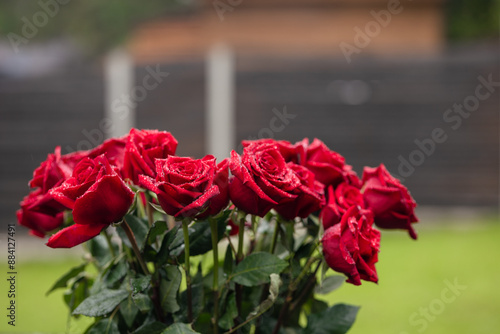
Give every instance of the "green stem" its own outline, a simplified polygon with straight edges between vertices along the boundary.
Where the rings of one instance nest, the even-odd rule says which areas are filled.
[[[154,221],[153,212],[153,208],[152,208],[150,203],[147,200],[146,207],[146,211],[148,219],[148,222],[150,227],[152,226]]]
[[[277,322],[272,333],[273,334],[278,334],[287,314],[289,313],[290,305],[293,299],[293,294],[302,279],[307,273],[309,269],[314,262],[319,260],[321,264],[321,258],[311,257],[307,262],[300,274],[297,277],[297,278],[290,283],[285,301],[280,311]]]
[[[298,306],[302,299],[304,299],[306,296],[310,291],[316,281],[316,276],[319,269],[322,263],[322,261],[320,260],[312,274],[310,276],[304,288],[302,290],[301,288],[301,293],[296,299],[290,306],[288,311],[291,312]]]
[[[236,263],[242,262],[243,258],[244,233],[246,218],[246,213],[242,212],[243,211],[238,211],[238,216],[237,214],[239,224],[238,243],[238,250],[236,258]],[[235,284],[235,295],[236,303],[238,314],[238,318],[234,324],[238,325],[238,320],[242,314],[243,288],[240,284]]]
[[[139,211],[140,217],[146,217],[145,207],[143,204],[142,199],[141,192],[138,192],[136,196],[137,196],[136,200],[137,204],[137,207]],[[146,200],[148,196],[146,192],[145,194],[146,198]]]
[[[110,250],[110,252],[113,258],[117,257],[113,247],[112,243],[111,238],[107,232],[108,231],[104,230],[103,233],[107,242],[108,246]]]
[[[243,258],[243,251],[244,237],[244,233],[246,218],[245,216],[239,218],[239,223],[238,242],[238,247],[237,258],[237,262],[240,262]]]
[[[212,241],[214,267],[213,282],[214,306],[214,315],[212,320],[213,324],[214,334],[219,334],[218,320],[219,316],[218,311],[219,306],[218,304],[219,300],[218,277],[219,266],[218,245],[218,236],[217,221],[214,219],[210,219],[210,222]]]
[[[275,229],[273,233],[273,237],[271,245],[270,253],[273,254],[274,254],[276,248],[277,242],[278,237],[280,228],[280,220],[278,216],[276,219],[276,224]]]
[[[191,286],[190,265],[189,232],[188,227],[190,220],[185,218],[182,222],[183,233],[184,237],[185,249],[184,251],[185,255],[185,269],[186,281],[187,301],[188,323],[192,323],[193,319],[192,302],[192,290]]]
[[[127,223],[125,219],[123,219],[122,224],[119,225],[124,229],[124,230],[132,246],[134,252],[141,267],[143,271],[146,275],[150,275],[150,273],[145,262],[144,261],[142,257],[139,249],[134,235],[130,227]]]

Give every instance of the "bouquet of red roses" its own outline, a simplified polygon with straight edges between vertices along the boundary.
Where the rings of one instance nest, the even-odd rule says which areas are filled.
[[[377,228],[406,229],[414,240],[418,238],[411,224],[418,221],[414,213],[415,203],[406,188],[381,165],[375,168],[365,167],[361,180],[341,155],[331,150],[317,138],[311,143],[306,139],[296,143],[267,139],[243,142],[243,154],[232,151],[230,157],[219,162],[210,154],[200,159],[176,156],[177,141],[169,132],[132,129],[127,136],[106,141],[95,149],[62,155],[59,146],[35,171],[29,184],[34,190],[25,197],[17,214],[19,223],[39,237],[50,235],[47,245],[53,248],[68,248],[83,244],[88,254],[81,265],[70,270],[51,289],[64,288],[68,290],[65,300],[73,316],[83,315],[96,318],[87,333],[346,333],[356,318],[358,307],[344,304],[329,305],[316,297],[340,286],[344,276],[325,274],[328,268],[345,275],[349,283],[360,285],[362,280],[378,282],[375,265],[378,260],[380,233]],[[89,265],[98,269],[94,275],[88,272]]]

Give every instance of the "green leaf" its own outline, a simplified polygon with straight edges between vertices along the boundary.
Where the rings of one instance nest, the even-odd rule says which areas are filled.
[[[82,277],[74,282],[70,289],[66,293],[65,291],[64,299],[69,308],[71,312],[77,308],[81,302],[87,298],[88,292],[88,288],[90,284],[89,279],[85,277]]]
[[[269,276],[274,273],[280,274],[289,264],[285,261],[280,259],[276,256],[266,252],[258,252],[251,254],[242,260],[236,267],[230,278],[230,279],[239,284],[246,286],[255,286],[269,281]]]
[[[193,256],[200,255],[212,250],[212,244],[210,224],[209,222],[196,222],[192,227],[194,231],[189,235],[190,245],[190,255]],[[226,225],[218,222],[217,228],[218,234],[218,241],[223,237]]]
[[[149,203],[153,209],[154,208],[157,211],[165,215],[166,215],[166,213],[160,205],[150,202]]]
[[[316,286],[314,290],[315,294],[327,294],[337,289],[342,285],[345,280],[345,277],[340,275],[332,275],[334,276],[329,276],[324,279],[321,284]]]
[[[226,330],[228,330],[233,327],[234,327],[234,319],[238,316],[238,312],[236,302],[235,294],[233,293],[232,293],[227,296],[225,312],[224,313],[219,319],[218,325],[222,328]]]
[[[152,304],[151,300],[149,296],[143,293],[135,293],[137,294],[132,294],[132,299],[134,303],[140,311],[144,313],[149,311],[151,309],[152,305]]]
[[[166,222],[164,221],[155,221],[149,230],[147,235],[148,243],[150,244],[154,242],[158,236],[162,235],[167,229],[168,227]]]
[[[355,320],[359,307],[343,304],[337,304],[320,313],[312,314],[308,317],[308,323],[306,328],[304,329],[303,334],[345,334],[351,327]]]
[[[97,322],[91,327],[87,330],[86,334],[120,334],[120,332],[118,328],[117,323],[111,319],[102,319]]]
[[[69,280],[75,277],[79,274],[85,269],[86,265],[86,263],[85,263],[81,265],[73,268],[62,276],[56,282],[51,288],[51,289],[47,291],[46,296],[56,289],[66,287]]]
[[[214,268],[210,268],[210,269],[208,273],[204,278],[203,280],[203,284],[206,288],[211,290],[213,287]],[[224,284],[226,281],[226,277],[225,279],[223,269],[224,268],[218,267],[218,280],[217,284],[220,289]]]
[[[160,334],[166,329],[166,325],[160,322],[156,321],[155,322],[149,323],[145,325],[140,327],[135,331],[134,330],[133,334]]]
[[[120,312],[122,315],[125,322],[129,328],[132,326],[139,310],[134,303],[131,296],[128,296],[130,297],[126,299],[120,303],[120,309],[119,307]]]
[[[212,333],[211,328],[212,330],[213,326],[211,319],[213,318],[213,314],[212,314],[208,312],[203,312],[195,319],[194,328],[203,329],[208,333]]]
[[[180,309],[179,305],[177,301],[177,295],[180,285],[182,277],[181,273],[177,266],[169,265],[164,268],[166,274],[166,278],[162,279],[160,285],[160,299],[161,305],[164,311],[170,313],[174,313]]]
[[[193,223],[189,228],[190,257],[204,254],[211,250],[212,250],[212,244],[210,223],[207,221]],[[180,231],[172,243],[171,250],[176,249],[173,253],[175,256],[179,256],[184,252],[184,247],[179,247],[184,245],[184,240],[182,231]],[[224,219],[225,215],[223,217],[217,220],[218,242],[224,237],[224,233],[226,228],[226,224]],[[183,257],[179,257],[180,262],[184,261]]]
[[[87,247],[92,256],[97,262],[97,266],[102,268],[104,266],[111,260],[111,254],[106,240],[103,235],[99,235],[87,241]]]
[[[199,333],[194,331],[189,324],[179,323],[177,323],[170,326],[164,331],[163,330],[162,334],[201,334]]]
[[[178,233],[180,226],[178,225],[172,229],[168,232],[167,232],[162,241],[162,243],[160,249],[157,254],[157,262],[159,265],[163,265],[167,260],[171,250],[172,244]]]
[[[224,273],[228,276],[232,273],[234,265],[233,252],[230,244],[229,243],[226,249],[223,267],[224,271]]]
[[[106,285],[107,286],[111,288],[113,285],[115,283],[125,276],[127,273],[129,268],[127,262],[123,261],[119,261],[116,265],[111,266],[109,270],[105,274],[103,279]]]
[[[128,214],[124,217],[127,223],[132,231],[137,243],[138,248],[142,251],[146,243],[145,242],[149,230],[149,226],[147,221],[139,218],[133,215]],[[117,230],[118,234],[127,247],[132,248],[130,241],[122,227],[117,226]]]
[[[279,290],[282,284],[279,274],[271,274],[270,276],[269,295],[266,300],[265,300],[254,310],[248,315],[247,320],[251,318],[255,318],[261,315],[271,308],[275,302],[279,294]]]
[[[109,313],[121,302],[129,295],[129,292],[125,290],[115,290],[103,289],[98,294],[90,296],[83,301],[73,312],[73,314],[80,314],[85,315],[91,317],[103,316]]]
[[[307,233],[315,239],[318,237],[318,233],[320,232],[320,227],[321,225],[318,217],[311,215],[309,215],[307,219],[305,221],[305,226],[307,229]]]
[[[134,294],[142,292],[150,285],[151,279],[149,276],[144,276],[140,275],[139,277],[130,279],[130,285],[132,289],[132,293]]]

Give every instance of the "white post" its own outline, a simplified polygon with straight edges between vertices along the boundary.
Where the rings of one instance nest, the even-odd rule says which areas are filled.
[[[109,120],[109,126],[106,124],[106,137],[120,137],[128,133],[135,122],[135,111],[134,104],[128,103],[133,86],[134,78],[134,72],[133,61],[127,52],[123,49],[118,48],[110,52],[105,59],[104,66],[105,111],[105,119]]]
[[[234,81],[234,61],[232,52],[226,45],[215,45],[208,53],[206,68],[206,103],[207,107],[206,118],[206,152],[215,156],[218,161],[230,156],[230,151],[234,148],[235,138],[234,99],[235,84]]]

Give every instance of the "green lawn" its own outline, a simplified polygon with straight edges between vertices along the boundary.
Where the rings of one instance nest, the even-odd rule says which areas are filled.
[[[378,268],[380,284],[366,283],[358,287],[346,284],[327,297],[332,302],[343,302],[362,306],[350,334],[382,333],[397,334],[434,333],[447,334],[492,333],[500,329],[500,224],[482,222],[475,225],[434,229],[419,228],[419,239],[416,243],[403,233],[383,231]],[[5,315],[8,304],[6,279],[1,279],[0,288],[3,313],[0,329],[0,333],[65,333],[67,321],[67,311],[62,301],[62,291],[57,291],[46,298],[45,293],[59,276],[79,263],[79,259],[59,259],[52,262],[22,262],[17,264],[17,312],[16,327],[8,326]],[[72,323],[70,333],[82,333],[89,319],[82,318],[78,323]],[[454,292],[447,287],[458,283],[458,287]],[[6,273],[7,269],[4,263],[0,266],[1,271]]]

